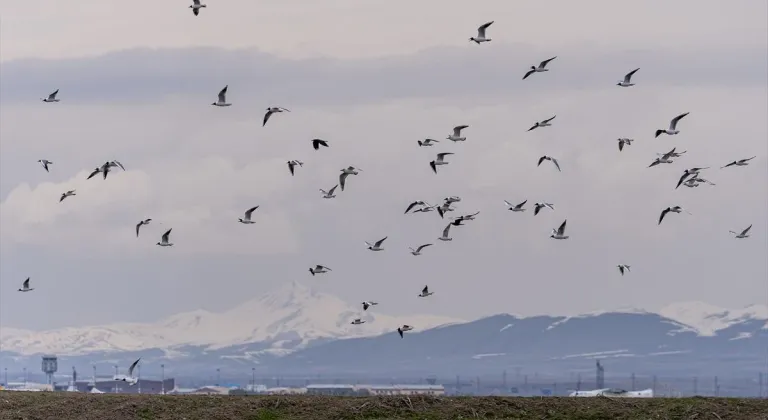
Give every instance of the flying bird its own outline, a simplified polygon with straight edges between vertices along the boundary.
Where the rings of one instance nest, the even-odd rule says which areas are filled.
[[[472,214],[463,215],[456,218],[456,221],[460,222],[463,221],[470,221],[475,220],[475,218],[479,213],[481,211],[478,211]],[[459,223],[454,223],[455,226],[459,226],[461,224]]]
[[[442,236],[438,238],[439,240],[446,241],[452,241],[453,238],[449,237],[449,233],[452,223],[449,223],[444,229],[442,233]]]
[[[67,197],[76,195],[75,190],[71,190],[61,194],[60,201],[61,202]]]
[[[406,214],[415,207],[418,206],[425,206],[427,205],[424,201],[418,200],[409,204],[404,213],[405,214]]]
[[[254,224],[255,222],[251,220],[252,213],[257,209],[259,208],[259,205],[256,206],[251,208],[247,210],[244,214],[244,218],[239,218],[238,221],[243,224]]]
[[[23,282],[22,287],[23,288],[18,289],[18,291],[23,292],[28,292],[34,290],[34,288],[30,288],[29,285],[30,281],[30,277],[29,277]]]
[[[200,0],[193,0],[193,5],[190,5],[189,8],[192,8],[195,16],[198,16],[199,12],[200,7],[201,8],[208,7],[204,4],[200,4]]]
[[[350,323],[353,325],[359,325],[364,323],[367,322],[362,320],[358,318],[356,319],[355,319]]]
[[[625,75],[623,81],[618,82],[617,85],[622,87],[626,87],[635,86],[633,85],[635,84],[630,82],[631,78],[640,68],[636,68],[630,72]]]
[[[226,95],[228,87],[228,85],[227,84],[219,93],[217,102],[212,103],[211,105],[215,106],[224,107],[230,106],[232,104],[226,102]]]
[[[455,142],[460,141],[466,141],[466,137],[462,137],[460,132],[464,129],[470,127],[467,125],[461,125],[453,128],[453,133],[449,135],[445,138],[447,139]]]
[[[313,139],[312,141],[312,145],[315,150],[319,150],[320,146],[327,147],[329,147],[328,143],[326,140],[318,139]]]
[[[140,228],[142,225],[148,225],[153,220],[150,218],[142,220],[136,225],[136,235],[138,238],[139,234]]]
[[[630,271],[630,265],[620,264],[616,266],[619,270],[622,276],[625,274],[625,271],[628,272]]]
[[[341,172],[339,179],[339,183],[341,187],[341,190],[344,191],[346,178],[350,175],[358,175],[358,171],[362,171],[361,169],[353,167],[354,166],[350,166],[344,169],[341,169],[342,174]]]
[[[540,157],[538,161],[537,168],[544,160],[548,160],[550,161],[557,167],[558,171],[562,171],[558,162],[555,158],[551,157],[545,155],[545,156]]]
[[[449,152],[446,152],[442,153],[438,153],[437,156],[436,160],[434,160],[430,161],[430,166],[436,175],[437,171],[436,167],[440,165],[445,165],[450,163],[446,161],[444,161],[444,157],[448,155],[453,155],[454,153]]]
[[[521,212],[526,211],[526,209],[522,207],[527,203],[527,198],[526,200],[516,205],[511,204],[511,203],[506,200],[504,200],[504,202],[507,206],[509,211],[510,210],[516,212]]]
[[[447,199],[444,203],[436,208],[438,213],[442,219],[444,217],[444,213],[449,211],[453,211],[455,210],[451,208],[453,201],[448,201]]]
[[[678,214],[684,211],[689,214],[691,213],[679,206],[674,206],[672,207],[668,207],[661,212],[657,226],[658,225],[660,225],[666,215],[667,214],[671,212],[674,213],[678,213]]]
[[[57,95],[59,91],[59,89],[57,89],[57,90],[50,94],[49,95],[47,98],[41,98],[42,101],[50,103],[51,102],[59,102],[60,100],[56,98]]]
[[[380,247],[387,238],[386,236],[378,241],[376,241],[373,245],[370,243],[366,241],[365,243],[368,247],[369,250],[376,251],[380,251],[384,249],[384,248]]]
[[[555,120],[556,115],[552,117],[544,120],[540,122],[537,122],[530,128],[526,131],[531,131],[537,128],[551,126],[551,122],[554,118]]]
[[[404,332],[410,331],[414,328],[408,325],[403,325],[403,326],[398,328],[397,330],[402,339],[404,336]]]
[[[410,247],[408,248],[411,250],[411,254],[415,256],[421,255],[421,250],[426,247],[434,245],[430,243],[429,244],[425,244],[420,246],[416,249],[414,249]]]
[[[288,167],[290,172],[292,176],[294,175],[295,167],[296,166],[303,166],[303,162],[302,162],[298,160],[292,160],[287,162]]]
[[[552,229],[552,233],[549,238],[558,239],[567,239],[570,237],[566,235],[565,236],[565,231],[567,219],[558,227],[560,228],[556,229]]]
[[[427,297],[433,294],[433,292],[429,292],[428,286],[426,284],[418,296],[419,297]]]
[[[677,184],[675,189],[677,189],[689,176],[694,175],[694,176],[698,175],[700,171],[704,169],[708,169],[710,167],[707,167],[703,168],[692,168],[684,170],[683,174],[680,178]]]
[[[53,164],[54,163],[46,159],[41,159],[41,160],[36,161],[40,163],[42,167],[47,171],[45,172],[49,172],[49,165]]]
[[[750,225],[740,233],[738,233],[734,231],[728,231],[736,236],[734,237],[740,239],[741,239],[749,237],[748,233],[752,226],[753,225]],[[27,281],[28,283],[28,278]]]
[[[369,301],[364,301],[366,302],[362,302],[363,308],[364,311],[368,309],[369,307],[374,306],[379,304],[377,302]]]
[[[173,246],[173,245],[174,244],[169,242],[169,236],[172,230],[172,228],[171,228],[162,235],[161,240],[161,241],[156,244],[156,245],[164,247]]]
[[[655,137],[657,137],[663,133],[670,135],[675,135],[679,133],[679,130],[676,129],[677,123],[684,117],[690,113],[686,112],[672,119],[670,122],[669,128],[665,130],[663,129],[657,129],[655,133]]]
[[[737,160],[730,163],[722,167],[721,168],[721,169],[732,166],[747,166],[749,161],[755,158],[757,156],[754,156],[749,158]]]
[[[264,116],[263,122],[263,126],[265,126],[271,115],[275,113],[278,113],[286,111],[287,112],[291,112],[288,109],[280,107],[270,107],[266,109],[268,110],[267,111]]]
[[[444,200],[444,202],[449,203],[453,203],[462,201],[461,200],[461,198],[457,196],[449,196],[451,197],[446,197]]]
[[[625,138],[619,138],[618,141],[618,147],[620,151],[622,151],[625,144],[628,146],[631,146],[631,144],[634,140],[633,139]]]
[[[673,163],[672,157],[679,157],[688,151],[679,152],[675,152],[676,148],[673,149],[666,153],[662,154],[656,153],[660,157],[653,161],[649,167],[655,166],[662,163]]]
[[[320,189],[320,191],[324,194],[323,197],[323,198],[328,199],[334,198],[336,197],[334,193],[335,190],[338,186],[338,184],[337,184],[329,190],[327,191]]]
[[[545,72],[550,70],[546,68],[546,65],[551,61],[558,57],[556,56],[549,59],[545,60],[540,63],[538,67],[534,66],[531,66],[531,69],[527,72],[525,74],[523,78],[524,81],[527,78],[532,74],[536,72]]]
[[[110,167],[120,167],[124,172],[125,170],[125,169],[121,162],[120,162],[116,160],[113,160],[108,162],[104,165],[106,165]]]
[[[141,357],[134,362],[129,366],[128,375],[120,375],[116,374],[113,378],[113,380],[118,381],[128,382],[130,387],[138,382],[138,380],[133,374],[134,370],[138,364],[141,359]]]
[[[333,271],[329,268],[321,265],[317,265],[313,268],[309,268],[309,272],[314,276],[316,274],[321,274],[326,273],[330,271]]]
[[[432,146],[440,141],[428,138],[424,140],[417,140],[417,142],[420,147],[425,147]]]
[[[548,203],[538,203],[538,202],[534,204],[534,216],[535,216],[539,213],[542,208],[546,207],[552,209],[550,210],[554,210],[554,206],[552,204]]]
[[[490,22],[484,24],[477,28],[477,35],[476,37],[472,37],[468,40],[470,41],[474,41],[478,45],[483,42],[489,42],[493,39],[489,38],[486,38],[486,34],[485,33],[487,28],[494,23],[494,21],[490,21]]]

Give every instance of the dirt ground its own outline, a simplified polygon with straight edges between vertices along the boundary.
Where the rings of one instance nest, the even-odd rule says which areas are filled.
[[[267,420],[290,419],[303,420],[368,419],[394,420],[399,419],[426,420],[449,419],[524,419],[639,420],[662,419],[709,420],[768,420],[768,400],[715,398],[635,399],[598,397],[593,398],[537,397],[515,398],[495,397],[342,397],[294,396],[179,396],[84,394],[75,393],[27,392],[0,391],[0,419],[29,420],[217,420]]]

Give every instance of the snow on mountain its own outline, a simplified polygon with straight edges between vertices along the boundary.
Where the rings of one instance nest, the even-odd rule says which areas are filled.
[[[732,325],[751,320],[766,321],[765,328],[768,328],[768,305],[763,305],[753,304],[740,309],[731,310],[701,302],[693,301],[675,303],[662,308],[659,312],[660,315],[687,325],[693,328],[701,335],[712,336],[718,331],[727,328]]]
[[[45,331],[29,331],[2,327],[0,346],[3,350],[24,354],[53,353],[64,355],[79,355],[93,352],[116,351],[131,351],[154,348],[167,349],[183,345],[205,346],[211,350],[239,344],[267,341],[281,347],[286,340],[292,341],[297,348],[304,346],[313,340],[321,338],[350,338],[377,335],[394,330],[405,323],[424,329],[450,323],[465,322],[459,319],[426,315],[399,317],[377,313],[378,306],[371,308],[363,314],[361,306],[349,304],[334,296],[317,292],[297,282],[292,282],[259,298],[254,299],[225,312],[217,313],[201,310],[177,314],[155,323],[123,323],[99,326],[64,328]],[[351,320],[359,317],[367,322],[361,325],[350,325]]]

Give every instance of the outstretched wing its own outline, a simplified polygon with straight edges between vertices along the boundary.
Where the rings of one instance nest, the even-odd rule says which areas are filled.
[[[251,216],[254,211],[259,208],[258,204],[257,206],[251,208],[246,211],[245,214],[246,218],[249,218],[249,220]]]
[[[341,186],[341,190],[344,191],[345,183],[345,181],[347,177],[349,174],[345,172],[343,172],[340,174],[339,181],[339,185]]]
[[[690,113],[688,112],[685,113],[680,115],[679,115],[671,120],[670,125],[670,130],[675,130],[676,128],[677,123],[684,117]]]
[[[265,126],[268,120],[272,114],[273,112],[270,110],[265,113],[263,120],[263,127]]]
[[[226,101],[226,95],[228,87],[228,85],[227,85],[219,92],[218,97],[218,102],[221,103],[225,103]]]
[[[164,242],[168,242],[169,240],[169,236],[172,230],[172,228],[170,229],[162,235],[162,241]]]
[[[624,78],[624,83],[629,83],[631,79],[631,78],[639,69],[640,68],[636,68],[636,69],[626,74]]]
[[[429,244],[425,244],[418,247],[416,251],[419,252],[424,248],[432,245],[431,243]]]
[[[30,279],[29,277],[23,282],[23,286],[21,286],[25,289],[28,289],[29,287]]]
[[[529,77],[529,76],[535,72],[535,70],[533,69],[527,71],[522,79],[523,80],[524,80]]]
[[[752,225],[751,224],[748,228],[744,229],[741,233],[741,235],[746,235],[749,231],[751,229]]]
[[[548,59],[541,62],[539,66],[539,68],[545,68],[547,64],[556,58],[558,57],[556,56],[553,57]]]
[[[567,218],[560,226],[558,229],[558,233],[559,235],[563,235],[565,231],[567,220]]]
[[[381,239],[375,243],[376,248],[377,247],[380,247],[382,244],[387,238],[388,237],[385,237]]]
[[[141,357],[138,359],[130,365],[128,372],[128,376],[133,377],[133,372],[135,368],[141,359]]]

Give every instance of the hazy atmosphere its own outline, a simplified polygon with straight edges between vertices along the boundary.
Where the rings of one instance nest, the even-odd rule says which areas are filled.
[[[155,319],[199,308],[220,312],[294,281],[354,303],[376,299],[379,312],[396,315],[429,314],[468,319],[496,313],[565,314],[630,307],[655,310],[675,302],[696,300],[728,308],[768,303],[768,30],[766,2],[747,1],[537,2],[379,1],[227,1],[192,17],[184,2],[95,2],[86,10],[53,0],[0,1],[0,326],[39,329]],[[437,241],[447,222],[434,213],[402,214],[414,199],[437,204],[450,194],[462,197],[451,217],[481,211],[476,220],[452,230],[453,242]],[[674,189],[684,168],[712,167],[702,174],[717,185]],[[337,185],[341,167],[362,168],[331,201],[317,191]],[[491,42],[480,46],[467,41],[477,26],[492,19]],[[93,168],[114,158],[126,168],[86,181]],[[685,111],[678,135],[654,137],[654,131]],[[673,147],[688,151],[672,165],[647,166]],[[549,72],[520,81],[528,67],[554,55]],[[439,152],[455,152],[435,176],[427,163]],[[660,210],[678,204],[693,214],[671,214],[657,227]],[[548,235],[567,218],[569,240],[553,241]],[[454,126],[465,124],[466,143],[444,140]],[[283,106],[292,112],[273,115],[264,128],[261,121],[268,106]],[[231,108],[210,106],[226,84]],[[630,89],[615,86],[625,73],[639,66]],[[236,222],[246,209],[258,205],[252,226]],[[370,252],[363,243],[387,237],[383,252]],[[541,155],[557,156],[563,172],[537,161]],[[752,223],[751,238],[736,241],[728,230],[740,231]],[[173,228],[171,248],[154,246],[168,228]],[[528,199],[526,213],[509,212],[503,200],[516,204]],[[552,127],[526,132],[532,124],[555,115]],[[320,263],[334,271],[313,277],[306,269]],[[749,166],[719,169],[731,161],[753,156]],[[533,215],[534,202],[551,202],[556,208]],[[34,293],[15,293],[27,276],[32,278]],[[292,177],[285,163],[293,158],[305,162]],[[427,300],[416,297],[425,283],[436,293]],[[331,147],[313,151],[312,138],[326,139]],[[135,224],[146,217],[154,220],[135,237]],[[419,148],[416,141],[428,138],[441,140],[436,146]],[[416,258],[407,248],[434,242]],[[619,152],[616,141],[621,136],[636,140]],[[60,103],[39,101],[58,88]],[[621,277],[615,265],[631,264],[632,273]],[[59,203],[59,195],[74,188],[78,194]],[[53,161],[47,174],[36,160]]]

